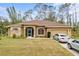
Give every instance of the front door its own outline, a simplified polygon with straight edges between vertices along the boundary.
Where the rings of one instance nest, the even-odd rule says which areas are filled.
[[[32,37],[32,28],[28,28],[27,31],[27,35],[28,37]]]
[[[33,32],[33,28],[32,27],[28,27],[27,29],[26,27],[26,37],[33,37],[34,33]]]

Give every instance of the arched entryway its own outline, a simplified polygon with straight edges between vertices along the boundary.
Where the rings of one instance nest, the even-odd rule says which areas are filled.
[[[33,37],[34,35],[34,29],[31,27],[27,27],[26,30],[26,37]]]

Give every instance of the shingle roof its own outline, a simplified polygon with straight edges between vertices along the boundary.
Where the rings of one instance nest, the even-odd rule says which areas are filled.
[[[14,26],[27,25],[32,25],[39,26],[52,27],[69,27],[71,26],[67,26],[67,25],[56,22],[54,22],[46,20],[31,20],[33,21],[29,21],[17,24],[12,25],[10,26]]]

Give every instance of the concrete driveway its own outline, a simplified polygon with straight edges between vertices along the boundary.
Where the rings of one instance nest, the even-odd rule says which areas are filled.
[[[79,56],[79,52],[78,52],[73,49],[69,49],[67,45],[68,44],[59,43],[60,45],[69,51],[76,56]]]

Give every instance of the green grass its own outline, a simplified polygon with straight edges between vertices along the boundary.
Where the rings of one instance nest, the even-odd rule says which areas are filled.
[[[56,56],[70,56],[74,55],[72,54],[68,51],[58,44],[59,43],[54,40],[48,39],[34,39],[30,40],[26,39],[15,39],[3,37],[0,41],[0,55],[3,56],[53,56],[51,55]]]

